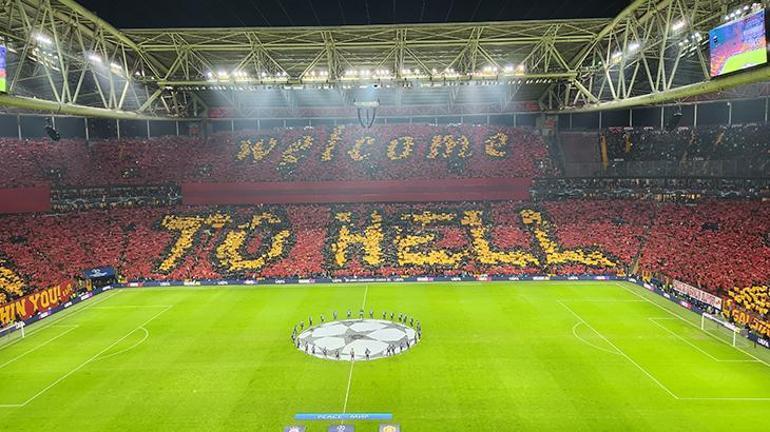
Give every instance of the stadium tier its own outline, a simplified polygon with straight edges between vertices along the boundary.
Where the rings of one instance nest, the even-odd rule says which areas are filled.
[[[390,180],[464,178],[534,177],[549,172],[547,149],[541,136],[524,129],[463,125],[441,127],[410,124],[363,129],[359,126],[261,130],[214,134],[209,137],[165,137],[150,139],[128,139],[88,142],[81,140],[64,140],[57,142],[41,140],[1,140],[0,145],[0,168],[5,174],[0,180],[1,186],[10,187],[48,183],[59,186],[151,185],[192,181],[215,182],[252,182],[354,180]]]
[[[675,130],[657,130],[650,128],[619,128],[607,129],[603,133],[607,141],[608,157],[611,159],[665,161],[751,159],[755,158],[770,159],[770,142],[766,139],[770,134],[770,126],[763,124],[752,124],[729,127],[714,125],[695,128],[683,128]]]
[[[2,2],[0,23],[0,432],[217,432],[652,431],[755,432],[767,429],[770,400],[770,76],[767,0],[611,0],[514,2],[504,1],[344,1],[21,0]]]
[[[177,207],[92,210],[77,213],[3,216],[0,230],[4,266],[17,283],[3,286],[5,299],[66,280],[88,268],[111,266],[129,280],[166,280],[270,278],[303,278],[337,276],[455,275],[466,274],[514,275],[531,274],[616,274],[626,272],[638,256],[641,271],[657,272],[699,286],[713,293],[724,294],[728,289],[766,283],[770,278],[770,204],[758,202],[705,202],[695,205],[661,204],[633,201],[595,201],[571,200],[547,202],[466,202],[462,203],[309,205],[242,207]]]
[[[747,123],[727,126],[706,124],[697,127],[689,126],[670,129],[647,127],[619,127],[588,131],[567,131],[560,134],[560,142],[565,164],[562,171],[566,176],[593,177],[615,176],[620,177],[706,177],[731,178],[735,177],[766,178],[770,168],[770,145],[766,138],[770,132],[766,123]]]

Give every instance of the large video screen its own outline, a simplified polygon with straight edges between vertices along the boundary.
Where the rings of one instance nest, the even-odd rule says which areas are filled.
[[[4,93],[7,91],[6,86],[6,54],[7,54],[5,46],[0,45],[0,93]]]
[[[760,65],[768,62],[765,18],[765,11],[761,10],[744,18],[727,23],[714,29],[709,32],[710,44],[710,73],[712,77],[716,77]]]

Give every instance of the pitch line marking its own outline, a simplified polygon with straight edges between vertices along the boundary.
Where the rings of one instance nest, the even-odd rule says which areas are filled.
[[[34,329],[26,334],[25,338],[20,338],[1,346],[0,347],[0,351],[1,351],[36,334],[41,331],[47,328],[62,325],[56,324],[62,320],[70,317],[84,310],[91,308],[96,305],[102,303],[118,294],[121,291],[111,291],[111,293],[105,294],[103,298],[94,301],[83,306],[82,308],[76,309],[67,315],[67,311],[72,311],[72,308],[51,316],[51,320],[48,322],[44,321],[40,326],[35,325]]]
[[[725,360],[717,358],[711,354],[689,341],[675,332],[656,322],[656,318],[648,318],[651,322],[688,345],[702,353],[713,360],[717,362],[724,362],[747,363],[756,363],[756,360]],[[673,320],[673,318],[665,318],[668,320]]]
[[[103,306],[93,307],[92,309],[106,310],[117,309],[132,309],[155,308],[166,308],[172,305],[117,305],[113,306]]]
[[[1,369],[8,365],[41,348],[53,341],[60,338],[74,330],[79,327],[76,324],[67,330],[49,339],[33,348],[32,348],[21,354],[20,354],[13,358],[8,360],[0,365],[0,369]]]
[[[728,342],[721,339],[708,332],[702,330],[700,327],[686,319],[662,306],[628,288],[624,285],[619,283],[615,284],[619,286],[630,293],[645,300],[649,303],[666,312],[676,318],[681,320],[686,323],[703,332],[716,340],[721,342],[747,355],[757,361],[770,368],[770,364],[748,352],[733,346]]]
[[[352,359],[351,362],[345,395],[343,409],[343,414],[347,413],[347,409],[350,392],[351,385],[352,381],[353,369],[354,369],[355,359]],[[361,309],[365,309],[366,302],[368,293],[368,285],[369,284],[365,285],[365,290],[362,304]],[[344,424],[344,421],[341,423]]]
[[[572,328],[572,332],[575,337],[582,342],[598,350],[606,352],[615,355],[620,355],[620,353],[613,351],[607,349],[594,344],[586,340],[578,335],[576,331],[578,326],[583,325],[583,322],[578,321]]]
[[[138,330],[142,330],[145,334],[143,338],[129,347],[125,349],[119,351],[99,358],[98,360],[104,360],[122,354],[131,350],[142,344],[144,342],[149,338],[149,332],[146,328],[142,327]]]
[[[661,388],[667,392],[671,396],[675,399],[679,400],[680,398],[663,384],[649,372],[640,365],[603,335],[599,332],[568,306],[560,300],[557,300],[560,304],[570,312],[577,318],[615,349],[618,353],[624,357],[646,375]]]
[[[0,408],[7,407],[24,407],[49,390],[67,378],[80,370],[84,367],[98,358],[103,354],[125,339],[140,328],[145,326],[170,309],[173,306],[169,306],[153,316],[123,336],[116,340],[100,352],[88,359],[61,377],[57,379],[21,404],[0,405]]]

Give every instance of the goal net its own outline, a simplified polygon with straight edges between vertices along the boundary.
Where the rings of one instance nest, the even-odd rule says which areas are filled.
[[[25,324],[22,322],[18,322],[5,327],[0,329],[0,346],[3,346],[11,342],[25,337]]]
[[[711,334],[719,336],[725,339],[731,343],[731,345],[735,347],[739,340],[742,340],[741,335],[741,329],[733,324],[724,320],[720,317],[706,313],[701,314],[701,330],[702,330]]]

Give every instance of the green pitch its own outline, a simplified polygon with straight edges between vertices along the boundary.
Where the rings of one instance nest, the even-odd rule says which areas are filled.
[[[514,283],[392,284],[250,287],[153,288],[111,291],[27,330],[27,338],[0,342],[0,431],[122,431],[282,431],[297,412],[391,412],[404,431],[754,431],[766,429],[770,407],[770,368],[765,350],[745,345],[736,350],[720,330],[701,331],[698,317],[634,285],[620,283],[556,282],[522,282]],[[363,303],[366,310],[405,312],[422,320],[423,341],[411,350],[395,357],[368,362],[337,362],[313,358],[295,349],[288,340],[294,323],[332,310],[357,312]],[[377,431],[377,423],[358,422],[357,431]],[[328,423],[312,422],[308,431],[326,431]]]
[[[763,48],[751,51],[748,51],[731,57],[725,62],[719,74],[725,74],[745,69],[749,67],[767,63],[767,53],[764,47]]]

